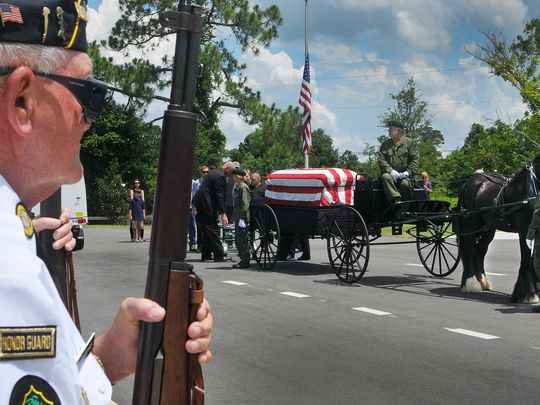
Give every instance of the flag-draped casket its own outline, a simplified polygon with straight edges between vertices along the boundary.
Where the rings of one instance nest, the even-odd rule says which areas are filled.
[[[340,203],[348,205],[354,205],[354,192],[356,173],[348,169],[332,168],[309,168],[307,169],[293,169],[279,170],[272,173],[266,177],[266,183],[265,202],[269,204],[278,205],[323,206],[329,206],[333,204]]]

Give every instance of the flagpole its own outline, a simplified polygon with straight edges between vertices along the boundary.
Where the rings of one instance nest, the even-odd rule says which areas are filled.
[[[308,48],[308,0],[305,0],[305,57],[307,56],[309,51]],[[304,166],[305,168],[309,168],[309,153],[306,151],[304,151]]]

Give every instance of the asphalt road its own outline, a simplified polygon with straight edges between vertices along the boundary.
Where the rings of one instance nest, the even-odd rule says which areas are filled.
[[[228,264],[200,263],[198,255],[190,253],[188,259],[204,279],[206,294],[212,304],[215,323],[212,348],[214,360],[204,371],[208,404],[525,404],[538,402],[538,384],[540,380],[540,316],[531,312],[529,305],[510,304],[510,295],[517,276],[519,257],[516,240],[495,240],[487,256],[487,267],[496,290],[476,295],[464,295],[459,292],[461,269],[444,279],[433,278],[421,267],[414,245],[377,246],[372,248],[368,271],[359,284],[346,285],[339,282],[328,265],[325,241],[311,240],[312,260],[308,262],[291,261],[281,262],[270,272],[253,269],[235,270]],[[128,229],[87,229],[85,249],[76,253],[75,260],[83,334],[86,338],[92,331],[102,332],[112,319],[122,297],[143,295],[146,276],[149,244],[128,243]],[[133,379],[128,378],[115,386],[113,399],[120,404],[130,404]]]

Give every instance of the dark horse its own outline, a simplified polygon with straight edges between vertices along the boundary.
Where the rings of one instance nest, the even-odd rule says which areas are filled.
[[[471,176],[465,183],[459,193],[458,209],[467,210],[473,210],[469,214],[465,211],[463,216],[459,217],[456,232],[459,236],[463,267],[463,273],[461,283],[461,291],[465,293],[475,293],[494,288],[485,275],[484,260],[489,245],[493,239],[497,229],[509,232],[519,233],[519,242],[521,257],[518,277],[511,298],[511,302],[528,303],[538,303],[540,292],[539,280],[534,270],[530,250],[526,244],[526,234],[531,220],[534,204],[534,198],[540,188],[540,154],[534,160],[532,165],[524,168],[515,176],[509,179],[496,173],[478,173]],[[525,201],[530,203],[519,204]]]

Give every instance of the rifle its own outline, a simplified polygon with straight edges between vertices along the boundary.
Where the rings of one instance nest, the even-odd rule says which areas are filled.
[[[193,171],[197,116],[194,110],[202,20],[202,12],[199,6],[191,5],[191,1],[180,0],[177,11],[165,11],[160,14],[160,24],[177,31],[170,104],[164,114],[153,216],[145,297],[153,300],[167,309],[165,321],[158,323],[141,323],[140,337],[132,403],[136,405],[178,405],[194,403],[203,404],[203,389],[202,374],[195,355],[189,355],[185,350],[190,314],[193,318],[199,305],[202,301],[202,282],[194,275],[192,266],[185,263],[192,175]]]
[[[43,260],[47,267],[55,285],[63,302],[79,331],[80,331],[80,322],[78,310],[72,253],[68,252],[64,249],[56,250],[51,247],[54,241],[53,235],[54,230],[46,230],[39,233],[37,255]],[[61,187],[58,190],[40,204],[40,216],[44,217],[59,218],[61,211]]]

